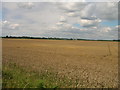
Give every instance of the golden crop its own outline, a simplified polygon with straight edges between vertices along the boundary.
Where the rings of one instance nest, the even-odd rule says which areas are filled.
[[[52,76],[52,73],[55,80],[54,84],[59,86],[60,87],[73,87],[73,88],[77,87],[81,88],[82,87],[88,88],[101,87],[118,87],[117,82],[118,84],[118,42],[98,41],[89,41],[69,40],[51,40],[31,39],[3,39],[3,68],[4,66],[5,68],[8,63],[14,63],[23,69],[30,73],[30,72],[34,72],[39,73],[39,75],[44,72],[46,75],[46,77],[49,77],[50,73]]]

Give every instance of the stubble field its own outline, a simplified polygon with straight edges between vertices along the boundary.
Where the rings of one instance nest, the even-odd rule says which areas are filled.
[[[52,40],[30,39],[2,39],[3,51],[2,51],[3,73],[3,87],[8,88],[14,87],[29,88],[35,87],[38,88],[91,88],[96,88],[96,87],[100,88],[104,87],[108,88],[115,88],[119,85],[117,85],[118,81],[118,42],[98,41],[89,41],[67,40]]]

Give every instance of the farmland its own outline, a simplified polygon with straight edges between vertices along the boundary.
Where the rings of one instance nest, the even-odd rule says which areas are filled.
[[[2,50],[3,78],[3,87],[8,88],[38,88],[58,88],[97,88],[95,87],[101,88],[105,87],[106,88],[114,88],[118,87],[117,82],[118,84],[118,42],[102,41],[90,41],[68,40],[54,40],[32,39],[3,39],[2,42],[3,48],[2,46],[3,52]]]

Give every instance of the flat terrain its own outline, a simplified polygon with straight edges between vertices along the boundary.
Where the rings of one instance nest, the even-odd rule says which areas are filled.
[[[39,84],[43,87],[48,87],[46,88],[53,87],[70,87],[74,88],[77,87],[82,88],[107,87],[111,88],[113,87],[117,87],[118,77],[118,42],[98,41],[88,41],[68,40],[51,40],[31,39],[3,39],[3,43],[2,41],[3,47],[3,77],[3,87],[25,87],[23,88],[30,87],[37,87],[37,81],[35,80],[39,80],[41,83]],[[33,85],[34,83],[35,81],[36,85]],[[26,77],[22,79],[23,78],[21,76]],[[32,83],[31,81],[33,81],[33,84]],[[21,85],[19,84],[24,83]]]

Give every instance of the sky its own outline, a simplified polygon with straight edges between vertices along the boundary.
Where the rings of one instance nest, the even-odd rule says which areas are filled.
[[[0,19],[2,26],[2,36],[10,35],[13,36],[25,36],[44,37],[51,37],[70,38],[90,39],[107,39],[109,40],[118,39],[118,26],[119,28],[118,21],[118,3],[116,2],[88,2],[82,1],[84,2],[25,2],[3,2],[2,5],[2,18],[0,18]]]

